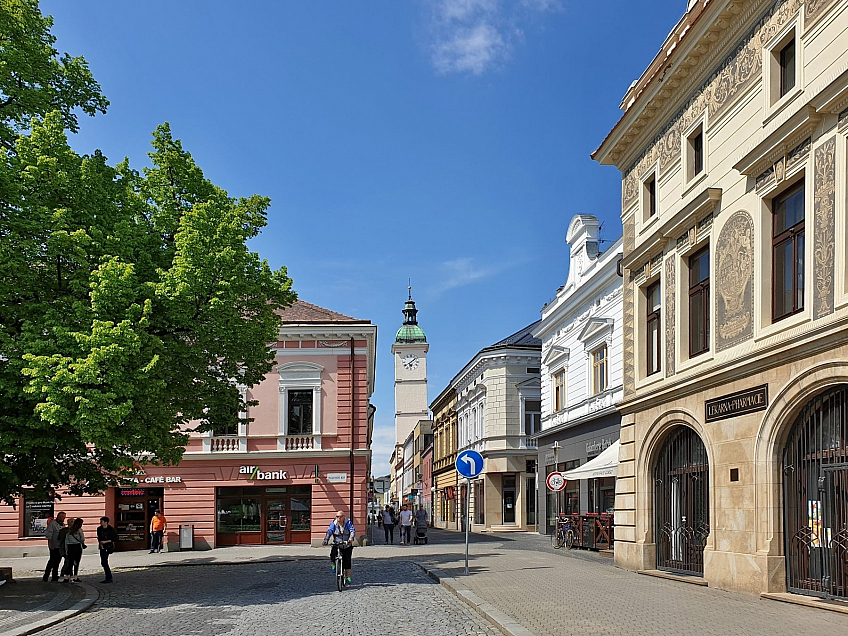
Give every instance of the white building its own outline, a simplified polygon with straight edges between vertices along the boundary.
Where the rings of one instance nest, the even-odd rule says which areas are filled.
[[[471,485],[472,531],[536,530],[535,487],[536,442],[526,427],[526,418],[538,422],[540,393],[539,374],[540,343],[531,333],[538,323],[534,323],[512,335],[478,352],[451,382],[457,396],[456,409],[458,421],[457,452],[470,448],[480,451],[485,461],[483,472]],[[465,506],[464,486],[460,486],[460,505]]]
[[[558,466],[559,470],[570,470],[585,464],[619,439],[620,418],[615,406],[622,398],[622,285],[619,269],[622,252],[621,238],[603,251],[598,238],[599,222],[593,215],[577,215],[571,220],[566,239],[571,249],[567,281],[557,292],[556,297],[542,309],[542,318],[532,333],[542,341],[541,376],[541,432],[537,434],[539,471],[539,513],[547,533],[552,532],[557,508],[556,497],[547,489],[544,478]],[[569,480],[566,489],[560,493],[559,510],[568,513],[604,513],[613,509],[615,494],[615,477]],[[556,454],[552,448],[556,441],[561,446]]]

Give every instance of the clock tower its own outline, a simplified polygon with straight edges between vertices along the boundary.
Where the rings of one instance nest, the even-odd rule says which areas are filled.
[[[423,330],[418,326],[416,306],[411,297],[411,286],[408,299],[403,308],[404,321],[396,336],[392,349],[395,373],[395,410],[396,444],[402,445],[419,420],[428,418],[427,378],[426,371],[426,356],[429,347]]]

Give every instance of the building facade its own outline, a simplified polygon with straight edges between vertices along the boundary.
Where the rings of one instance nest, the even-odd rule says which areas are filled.
[[[619,439],[620,417],[616,408],[622,397],[622,280],[618,273],[622,254],[621,238],[602,252],[598,234],[599,222],[594,216],[577,215],[570,222],[566,238],[570,250],[567,282],[558,289],[555,298],[542,309],[542,317],[533,334],[542,341],[541,376],[541,402],[525,405],[525,433],[538,439],[538,502],[540,531],[550,533],[554,530],[557,511],[572,514],[607,514],[614,510],[615,476],[567,481],[565,490],[555,493],[547,489],[544,478],[555,470],[566,471],[584,465]]]
[[[433,469],[434,504],[433,523],[437,528],[459,530],[458,511],[458,493],[459,489],[458,474],[455,467],[457,444],[456,390],[449,384],[430,405],[433,420],[434,442]]]
[[[848,599],[848,428],[845,405],[848,385],[848,273],[846,191],[848,141],[848,5],[834,0],[720,0],[691,4],[647,70],[625,93],[622,117],[593,157],[622,171],[624,358],[621,442],[616,501],[616,563],[634,570],[669,570],[703,577],[710,586],[760,593],[791,593]]]
[[[471,482],[470,509],[473,531],[536,530],[536,487],[535,483],[536,441],[525,433],[524,418],[527,404],[540,401],[539,371],[541,344],[532,334],[539,321],[478,352],[452,381],[451,386],[456,393],[457,453],[467,448],[479,451],[484,456],[484,468],[479,477]],[[465,483],[461,483],[458,491],[460,530],[462,527]]]
[[[282,312],[283,323],[276,346],[276,365],[258,386],[242,388],[247,399],[259,402],[245,414],[251,421],[204,433],[191,433],[182,461],[174,467],[140,466],[136,477],[119,488],[109,488],[102,496],[62,497],[61,501],[32,501],[24,497],[17,507],[0,506],[0,556],[46,553],[45,520],[63,510],[70,518],[83,517],[91,529],[102,515],[110,516],[118,533],[118,549],[142,549],[149,546],[149,523],[155,509],[161,510],[169,521],[165,541],[167,549],[178,549],[180,525],[193,525],[194,548],[203,549],[229,545],[304,543],[320,544],[335,509],[350,510],[355,522],[365,526],[373,409],[369,403],[374,386],[376,326],[299,300]]]

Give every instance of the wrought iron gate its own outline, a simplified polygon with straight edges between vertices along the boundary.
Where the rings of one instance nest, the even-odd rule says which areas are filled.
[[[848,387],[842,385],[815,398],[807,405],[794,424],[784,451],[784,507],[787,586],[790,591],[821,597],[848,599]]]
[[[688,574],[703,575],[703,550],[710,531],[709,520],[709,470],[706,449],[698,434],[688,427],[680,426],[670,434],[661,450],[655,472],[655,494],[657,557],[657,568]]]

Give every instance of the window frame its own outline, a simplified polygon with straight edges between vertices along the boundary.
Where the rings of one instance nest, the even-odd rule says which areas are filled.
[[[798,181],[771,199],[770,210],[772,223],[771,250],[771,311],[773,324],[804,311],[804,297],[806,293],[806,220],[807,210],[805,178]],[[777,280],[776,276],[777,250],[791,240],[793,244],[792,256],[792,294],[793,302],[791,310],[778,316],[776,312],[776,286]],[[801,199],[804,207],[802,220],[776,234],[776,209],[780,202],[784,202],[799,192],[803,193]],[[799,242],[803,249],[801,288],[798,288],[798,250]],[[800,290],[800,306],[798,303],[799,295]]]
[[[592,395],[597,395],[604,392],[609,389],[608,366],[608,362],[609,358],[607,345],[604,343],[597,347],[591,352],[592,366]],[[603,358],[599,360],[598,355],[603,352]],[[602,386],[599,387],[599,378],[602,379]]]
[[[645,321],[645,350],[646,354],[645,361],[645,376],[649,377],[662,371],[662,333],[661,329],[662,309],[662,296],[661,281],[658,279],[646,286],[645,291],[646,306]],[[650,338],[651,330],[651,325],[656,322],[657,336],[657,350],[654,352]],[[659,298],[659,302],[656,309],[652,309],[651,299],[654,288]],[[652,357],[656,359],[656,368],[652,368]]]
[[[776,59],[778,68],[779,82],[777,100],[781,99],[787,94],[794,89],[798,82],[797,71],[797,41],[793,32],[791,37],[788,42],[782,44],[777,52]],[[787,86],[787,70],[784,55],[790,46],[792,47],[792,80],[791,85]]]
[[[314,435],[315,427],[315,392],[311,389],[297,388],[286,391],[287,429],[286,434],[299,436]],[[292,426],[293,422],[292,413],[292,397],[296,394],[309,394],[309,431],[305,432],[302,430],[298,432],[294,432]],[[304,400],[303,404],[307,404]]]
[[[692,182],[706,173],[706,154],[705,150],[706,143],[704,122],[701,118],[688,133],[685,138],[686,158],[686,180],[687,184]]]
[[[564,368],[552,374],[553,380],[553,390],[554,412],[559,412],[565,409],[566,396],[565,389],[566,385],[565,370]]]
[[[710,263],[708,259],[706,277],[693,283],[693,263],[706,253],[709,259],[709,245],[706,245],[688,257],[687,261],[689,269],[688,294],[689,304],[688,303],[689,317],[688,325],[689,331],[688,337],[689,357],[692,358],[707,353],[710,349]],[[703,323],[704,340],[702,349],[693,350],[693,302],[696,297],[700,297],[702,305],[701,316]]]

